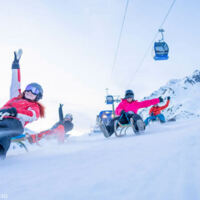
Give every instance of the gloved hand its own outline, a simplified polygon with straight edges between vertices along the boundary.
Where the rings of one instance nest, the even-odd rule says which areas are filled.
[[[59,110],[59,121],[62,122],[64,118],[63,115],[63,109],[62,111],[63,104],[60,104],[59,107],[58,112]]]
[[[169,97],[168,95],[167,100],[170,100],[170,96]]]
[[[19,63],[20,57],[21,59],[22,53],[23,53],[21,49],[19,49],[18,52],[14,52],[14,60],[12,64],[12,69],[19,69],[20,68]]]
[[[123,115],[126,113],[123,109],[120,114]]]
[[[161,97],[159,97],[159,101],[162,102],[163,102],[163,98]]]
[[[154,116],[153,112],[149,115]]]
[[[0,115],[1,117],[5,115],[5,116],[9,116],[16,117],[17,113],[17,111],[15,107],[11,107],[13,108],[4,109],[0,110]]]

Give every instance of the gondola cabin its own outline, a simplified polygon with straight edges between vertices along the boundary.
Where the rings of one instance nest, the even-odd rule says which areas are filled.
[[[168,57],[169,49],[169,48],[167,44],[164,40],[164,29],[159,29],[158,32],[160,32],[162,37],[159,41],[154,43],[154,50],[155,54],[154,56],[154,60],[158,61],[161,60],[168,60],[169,56]]]
[[[154,45],[154,49],[155,53],[154,60],[168,60],[169,56],[168,57],[169,49],[169,48],[166,42],[162,41],[158,41],[160,42],[155,42]]]

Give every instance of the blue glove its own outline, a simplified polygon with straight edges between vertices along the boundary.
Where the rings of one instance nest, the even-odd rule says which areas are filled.
[[[167,100],[170,100],[170,96],[169,97],[168,95]]]

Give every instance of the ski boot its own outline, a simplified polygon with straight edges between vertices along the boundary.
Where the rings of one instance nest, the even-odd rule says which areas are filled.
[[[100,122],[100,126],[99,124],[100,129],[103,133],[106,138],[110,137],[110,135],[107,129],[105,124],[102,122]]]
[[[145,124],[142,119],[138,119],[136,122],[136,127],[137,125],[138,132],[144,131],[145,129]]]

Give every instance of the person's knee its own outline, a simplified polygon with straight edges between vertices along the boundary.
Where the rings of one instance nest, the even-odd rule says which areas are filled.
[[[10,137],[5,137],[0,139],[1,150],[1,154],[5,154],[5,156],[10,146],[11,141]]]
[[[152,117],[148,117],[145,121],[148,123],[149,122],[152,120]]]
[[[159,115],[158,117],[161,123],[165,123],[165,117],[163,115]]]
[[[148,117],[144,120],[147,122],[149,122],[151,119],[151,117]]]
[[[132,118],[133,118],[134,121],[141,120],[143,120],[141,116],[137,114],[133,114]]]

